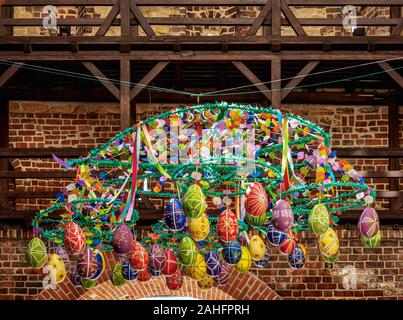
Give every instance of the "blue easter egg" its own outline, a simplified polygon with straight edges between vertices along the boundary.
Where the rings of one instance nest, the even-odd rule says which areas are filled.
[[[127,280],[135,280],[138,276],[138,270],[134,269],[133,268],[130,263],[128,259],[126,259],[122,266],[122,273],[123,277]]]
[[[267,237],[270,244],[274,246],[278,246],[285,241],[286,237],[287,237],[287,233],[280,231],[275,228],[274,227],[272,223],[271,222],[268,226],[267,231]]]
[[[183,210],[183,208],[182,204],[180,200],[176,198],[171,198],[165,209],[165,217],[164,217],[166,225],[168,226],[171,231],[179,231],[183,229],[185,225],[186,221],[186,216]]]
[[[225,243],[224,243],[222,252],[224,260],[229,264],[234,265],[238,263],[240,261],[242,252],[241,246],[238,240],[232,240],[232,241]]]
[[[264,267],[268,266],[269,261],[270,257],[269,253],[267,251],[264,256],[261,260],[253,260],[253,264],[254,263],[256,267],[260,268],[264,268]]]
[[[297,244],[295,248],[292,253],[288,255],[288,262],[291,268],[296,269],[300,269],[304,267],[305,263],[305,251],[301,244]]]
[[[215,251],[209,251],[205,256],[206,266],[206,270],[207,274],[213,277],[214,277],[218,276],[221,270],[221,266],[220,259],[218,255]]]

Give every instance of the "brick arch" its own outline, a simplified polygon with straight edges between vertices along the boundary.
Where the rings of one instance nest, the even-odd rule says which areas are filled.
[[[136,281],[127,282],[125,285],[118,287],[114,286],[109,279],[109,272],[117,260],[115,255],[111,252],[105,252],[106,264],[106,270],[99,279],[97,286],[88,290],[81,288],[76,288],[70,280],[70,272],[62,283],[58,284],[57,288],[44,290],[38,294],[37,299],[42,300],[89,300],[93,299],[100,300],[130,300],[148,297],[165,296],[186,296],[205,300],[209,299],[214,300],[272,300],[281,298],[275,291],[264,282],[252,273],[240,273],[233,269],[231,271],[229,284],[221,287],[215,287],[209,290],[202,290],[198,287],[197,282],[185,276],[183,287],[179,290],[173,292],[166,287],[164,277],[157,277],[143,283]]]

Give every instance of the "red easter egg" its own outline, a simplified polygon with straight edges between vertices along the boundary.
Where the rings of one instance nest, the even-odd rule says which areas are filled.
[[[64,240],[64,244],[67,251],[71,254],[76,255],[83,252],[85,248],[86,242],[86,238],[81,228],[77,223],[73,222],[69,222],[65,227]]]
[[[78,257],[77,264],[77,271],[80,276],[86,279],[93,277],[96,273],[98,269],[98,262],[94,253],[89,247],[88,249],[86,249],[84,253],[80,253]]]
[[[151,279],[151,274],[148,269],[147,267],[146,269],[139,271],[138,277],[137,280],[141,282],[145,282]]]
[[[167,287],[171,290],[178,290],[182,287],[183,283],[183,278],[182,274],[178,271],[177,271],[171,276],[166,277],[166,283]]]
[[[283,243],[279,246],[279,252],[284,255],[288,255],[292,253],[294,250],[296,246],[297,242],[297,238],[295,234],[292,230],[289,230],[287,234],[287,236]]]
[[[246,192],[244,205],[246,210],[249,215],[253,217],[257,217],[261,216],[265,214],[268,206],[268,198],[266,192],[261,184],[257,182],[253,182],[248,188]]]
[[[162,270],[162,273],[165,275],[170,276],[174,274],[177,270],[178,269],[177,260],[173,250],[168,248],[169,249],[165,249],[165,253],[166,261],[165,266]]]
[[[230,209],[225,209],[220,215],[217,222],[217,233],[220,240],[224,242],[229,242],[237,238],[239,229],[239,227],[237,219],[235,215]]]
[[[143,270],[148,269],[149,257],[146,249],[140,242],[136,241],[133,241],[131,249],[129,259],[131,265],[134,269],[139,270]]]

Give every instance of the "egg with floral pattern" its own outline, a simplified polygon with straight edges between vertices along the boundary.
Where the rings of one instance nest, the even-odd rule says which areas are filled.
[[[118,226],[117,227],[112,238],[112,246],[117,254],[126,254],[130,251],[133,240],[132,232],[131,231],[129,227],[125,224],[122,224]]]
[[[266,252],[266,246],[262,238],[257,235],[253,235],[250,239],[249,244],[249,249],[251,257],[251,259],[256,260],[262,260]]]
[[[178,271],[176,271],[173,275],[169,276],[166,277],[166,284],[169,290],[178,290],[182,287],[184,279],[183,278],[182,274]]]
[[[272,210],[272,222],[274,227],[278,230],[283,232],[287,232],[290,228],[292,228],[294,221],[294,216],[292,210],[290,206],[286,201],[281,199],[277,201]]]

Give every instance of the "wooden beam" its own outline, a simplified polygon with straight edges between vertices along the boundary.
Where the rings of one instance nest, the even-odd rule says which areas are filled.
[[[391,67],[389,63],[385,62],[379,62],[378,64],[383,70],[387,71],[387,72],[392,79],[403,89],[403,79],[398,72]]]
[[[311,61],[298,73],[296,77],[295,77],[283,88],[282,95],[282,99],[283,99],[289,94],[292,92],[293,88],[297,87],[305,78],[305,76],[309,74],[319,63],[319,61]]]
[[[292,11],[289,6],[288,0],[281,0],[281,9],[284,15],[287,19],[298,36],[307,36],[306,32],[305,31]]]
[[[22,66],[21,64],[12,64],[0,77],[0,87],[2,87],[7,81],[11,79]]]
[[[131,123],[131,107],[130,103],[131,73],[131,65],[130,60],[124,59],[120,61],[120,78],[121,82],[120,87],[120,113],[121,129],[123,130],[130,127]]]
[[[263,8],[262,9],[259,15],[253,23],[247,34],[249,36],[255,36],[258,30],[263,24],[263,23],[271,12],[272,4],[272,0],[267,0],[267,2]],[[277,0],[273,0],[275,1]]]
[[[130,0],[130,9],[148,37],[152,37],[156,35],[155,33],[139,9],[136,3],[136,1],[132,0]]]
[[[131,100],[135,98],[144,88],[144,86],[148,85],[169,63],[170,62],[159,62],[141,79],[136,87],[133,88],[130,93],[130,98]]]
[[[125,37],[130,35],[131,26],[130,17],[131,12],[130,10],[131,6],[130,4],[130,0],[120,0],[120,5],[121,25],[121,34],[124,38]]]
[[[271,20],[272,26],[272,35],[275,36],[281,36],[281,23],[282,25],[281,16],[281,2],[278,0],[272,2],[272,8],[271,12],[272,22]]]
[[[82,62],[82,64],[100,81],[119,101],[120,99],[120,92],[118,88],[96,67],[92,62]]]
[[[276,108],[281,108],[282,93],[281,92],[281,60],[277,59],[273,59],[271,62],[271,80],[272,98],[271,105]]]
[[[257,87],[268,100],[272,101],[272,95],[268,87],[264,84],[262,84],[262,82],[242,61],[232,61],[232,63],[249,81]]]
[[[120,2],[121,1],[117,0],[116,1],[114,5],[106,17],[104,21],[100,27],[95,35],[96,36],[103,36],[106,34],[114,20],[115,20],[120,11]]]

